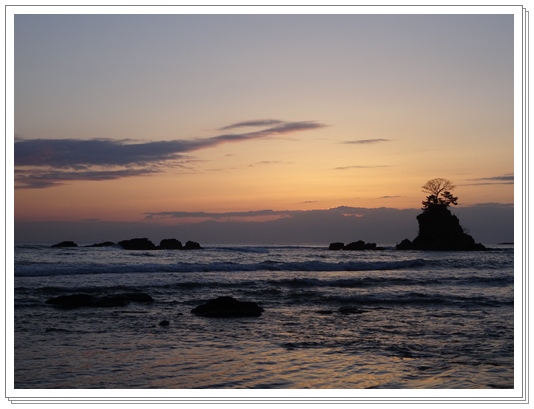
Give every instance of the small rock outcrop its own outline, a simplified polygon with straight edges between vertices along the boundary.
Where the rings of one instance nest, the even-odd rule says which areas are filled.
[[[486,247],[479,243],[476,243],[472,236],[466,233],[460,224],[459,219],[454,215],[450,211],[446,205],[433,205],[423,210],[423,213],[417,216],[419,227],[419,235],[412,241],[405,239],[395,247],[399,250],[423,250],[446,251],[467,251],[486,250]]]
[[[333,242],[335,243],[330,243],[329,248],[329,250],[335,250],[333,251],[341,250],[345,247],[344,243],[340,242]]]
[[[182,244],[179,240],[172,238],[174,239],[164,239],[160,241],[159,249],[170,250],[174,250],[181,249],[183,248]]]
[[[191,250],[202,249],[201,245],[199,243],[192,241],[187,241],[183,249],[187,250]]]
[[[341,242],[334,242],[329,245],[329,250],[353,250],[351,251],[358,250],[377,250],[382,248],[377,247],[376,243],[366,243],[362,240],[358,240],[358,241],[350,243],[346,245]]]
[[[377,248],[376,243],[365,243],[364,241],[360,240],[355,242],[354,242],[347,244],[349,245],[344,246],[343,250],[374,250]]]
[[[74,247],[78,247],[78,245],[72,241],[62,241],[62,242],[55,244],[50,247],[55,248],[61,248]]]
[[[239,301],[232,297],[227,296],[225,297],[219,297],[209,301],[191,310],[193,314],[206,317],[224,318],[239,317],[257,317],[261,315],[264,309],[254,302],[249,302]]]
[[[157,248],[156,247],[149,239],[145,238],[135,238],[133,239],[120,241],[118,244],[123,248],[127,250],[154,250]]]
[[[87,307],[108,307],[127,306],[130,302],[147,303],[155,302],[154,300],[150,295],[140,292],[138,293],[124,293],[101,296],[97,296],[83,293],[59,296],[48,299],[45,303],[56,307],[69,309]]]
[[[110,241],[105,241],[107,242],[96,243],[91,245],[85,246],[88,247],[110,247],[115,245],[115,243]]]

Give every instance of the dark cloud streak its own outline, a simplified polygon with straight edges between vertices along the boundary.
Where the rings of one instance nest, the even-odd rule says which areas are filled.
[[[295,132],[317,129],[326,126],[314,121],[286,122],[275,120],[259,120],[235,124],[220,129],[240,127],[244,124],[275,125],[254,132],[219,135],[202,139],[159,141],[139,143],[133,143],[129,140],[95,139],[87,140],[65,139],[37,139],[15,140],[14,149],[14,167],[27,167],[23,172],[19,172],[15,179],[17,188],[43,188],[56,186],[68,181],[81,180],[107,180],[158,173],[163,171],[162,164],[173,166],[180,162],[185,162],[189,157],[183,154],[216,146],[226,143],[251,141],[257,139],[283,135]]]
[[[283,123],[283,121],[277,120],[255,120],[251,121],[247,121],[236,123],[220,128],[218,129],[221,130],[226,130],[244,127],[253,127],[266,126],[277,125]]]
[[[514,184],[514,174],[507,174],[503,175],[491,177],[471,179],[467,179],[475,183],[469,183],[463,184],[460,186],[480,186],[489,185],[510,184]]]
[[[146,176],[154,174],[159,172],[156,168],[150,169],[131,169],[111,170],[89,171],[63,171],[59,170],[37,171],[27,171],[15,172],[15,179],[18,183],[17,189],[40,189],[64,185],[67,182],[87,180],[85,181],[100,181],[120,179],[125,177]]]
[[[359,140],[345,141],[340,143],[347,144],[370,144],[384,142],[388,142],[391,140],[387,139],[383,139],[380,138],[376,139],[365,139]]]

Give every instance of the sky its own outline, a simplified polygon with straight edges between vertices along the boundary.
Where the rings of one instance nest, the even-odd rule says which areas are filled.
[[[420,188],[428,180],[439,176],[453,181],[460,208],[509,208],[514,203],[514,16],[510,14],[334,14],[165,14],[161,15],[17,14],[14,19],[14,206],[15,239],[42,239],[53,224],[71,223],[65,234],[84,239],[82,231],[97,226],[104,239],[128,230],[116,226],[181,226],[186,231],[200,221],[205,232],[200,238],[209,241],[207,225],[233,228],[244,222],[261,222],[263,229],[302,216],[337,215],[350,224],[381,208],[408,211],[420,208],[425,195]]]

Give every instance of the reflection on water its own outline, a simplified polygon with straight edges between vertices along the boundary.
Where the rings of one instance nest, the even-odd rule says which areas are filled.
[[[320,252],[317,248],[276,248],[258,252],[223,251],[219,250],[183,254],[165,253],[162,259],[113,251],[83,250],[82,258],[58,252],[56,271],[50,251],[43,252],[46,264],[37,264],[39,250],[29,249],[17,258],[22,264],[15,269],[15,388],[156,388],[160,389],[227,388],[331,389],[400,388],[513,388],[513,315],[513,254],[500,251],[488,252],[481,256],[473,253],[401,253],[383,251],[361,254]],[[156,299],[152,304],[133,303],[123,307],[62,310],[44,304],[49,297],[73,293],[106,294],[136,290],[146,292]],[[224,295],[257,302],[266,310],[259,318],[214,319],[195,316],[189,312],[202,301]],[[309,270],[296,270],[295,259],[301,266],[310,266]],[[319,257],[329,271],[320,271]],[[165,328],[157,324],[166,319],[171,324]],[[280,264],[294,269],[279,270]]]

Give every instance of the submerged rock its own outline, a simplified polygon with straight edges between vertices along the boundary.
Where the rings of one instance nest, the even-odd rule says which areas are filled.
[[[197,307],[191,310],[191,313],[202,316],[207,317],[225,318],[230,317],[257,317],[261,315],[264,309],[258,306],[258,304],[254,302],[247,302],[239,301],[232,297],[227,296],[223,297],[219,297]]]
[[[62,241],[62,242],[55,244],[50,247],[55,248],[73,247],[78,247],[78,245],[72,241]]]
[[[363,310],[353,307],[349,306],[345,306],[338,309],[337,312],[344,315],[361,314],[367,311]]]
[[[78,293],[80,294],[65,295],[51,298],[46,301],[46,303],[57,307],[64,308],[98,307],[109,307],[126,306],[131,302],[150,303],[155,300],[149,295],[145,293],[126,293],[101,296],[96,296],[88,294]]]

